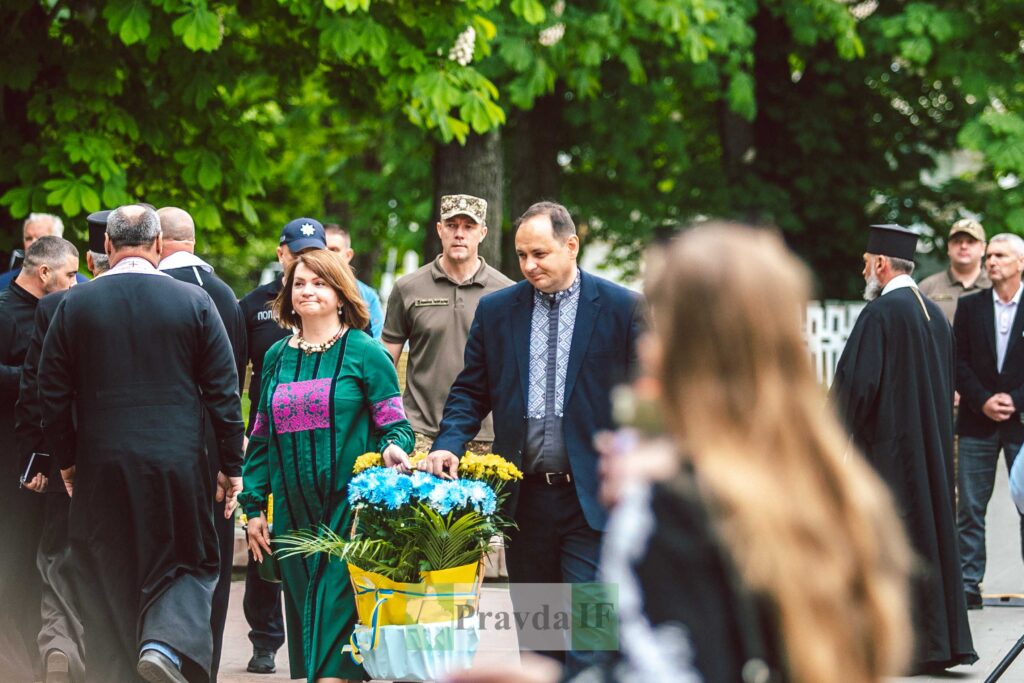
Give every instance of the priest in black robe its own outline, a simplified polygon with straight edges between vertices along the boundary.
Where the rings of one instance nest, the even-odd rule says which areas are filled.
[[[219,557],[211,503],[215,493],[204,443],[204,406],[210,413],[220,462],[215,494],[228,500],[226,515],[231,513],[240,487],[242,426],[237,374],[230,344],[213,302],[203,290],[177,281],[155,269],[162,245],[157,214],[149,208],[135,205],[118,208],[108,216],[106,246],[111,270],[67,294],[56,310],[43,346],[38,383],[43,428],[72,497],[68,530],[76,585],[90,586],[80,594],[84,626],[87,681],[208,681],[212,654],[211,599],[219,574]]]
[[[189,283],[202,288],[209,294],[224,324],[233,352],[241,392],[247,365],[245,321],[237,298],[231,288],[216,275],[212,266],[195,255],[196,233],[193,218],[184,210],[174,207],[165,207],[156,211],[160,220],[163,242],[159,270],[180,281]],[[234,518],[223,515],[225,505],[223,501],[214,503],[214,516],[220,552],[220,576],[213,596],[211,624],[213,633],[213,655],[211,669],[211,681],[217,680],[230,595],[235,533]],[[206,427],[206,448],[208,454],[216,454],[216,438],[212,428],[211,417],[208,412]],[[211,458],[214,469],[210,476],[216,477],[216,458]]]
[[[865,297],[869,302],[859,317],[839,361],[830,394],[853,441],[891,489],[907,534],[918,556],[918,571],[913,579],[911,599],[917,641],[914,660],[917,672],[928,673],[976,661],[963,593],[955,514],[953,458],[953,403],[955,359],[951,327],[940,309],[920,293],[910,275],[918,236],[898,225],[872,226],[864,259]]]
[[[0,467],[0,512],[2,549],[0,553],[0,682],[32,681],[41,664],[35,643],[40,629],[40,608],[41,580],[36,569],[36,554],[42,532],[44,498],[19,485],[26,459],[17,446],[15,434],[15,409],[23,363],[33,329],[37,304],[44,295],[73,286],[78,269],[79,255],[73,244],[55,235],[37,238],[28,248],[24,265],[10,285],[0,293]]]

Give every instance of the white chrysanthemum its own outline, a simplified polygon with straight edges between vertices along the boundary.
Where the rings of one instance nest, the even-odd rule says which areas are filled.
[[[475,30],[472,26],[468,26],[457,38],[448,55],[449,60],[454,61],[462,66],[466,66],[471,63],[474,55],[476,34]]]
[[[541,46],[549,47],[554,45],[561,41],[565,33],[565,23],[558,23],[540,31],[538,39]]]

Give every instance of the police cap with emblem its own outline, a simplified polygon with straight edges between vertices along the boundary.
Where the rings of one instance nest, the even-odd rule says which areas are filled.
[[[310,248],[321,249],[326,249],[326,238],[325,231],[321,223],[315,219],[309,218],[298,218],[289,222],[282,229],[279,244],[288,247],[291,252],[296,253]]]
[[[104,239],[108,217],[112,210],[105,210],[92,213],[87,216],[88,232],[88,250],[98,254],[105,254]]]
[[[881,225],[871,225],[866,253],[901,259],[913,262],[918,238],[917,234],[897,224],[885,224]]]

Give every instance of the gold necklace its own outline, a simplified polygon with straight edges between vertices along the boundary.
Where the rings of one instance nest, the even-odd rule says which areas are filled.
[[[346,328],[343,324],[334,336],[325,342],[317,343],[313,343],[309,342],[302,337],[301,333],[296,334],[297,347],[307,355],[315,353],[322,353],[330,349],[341,337]]]

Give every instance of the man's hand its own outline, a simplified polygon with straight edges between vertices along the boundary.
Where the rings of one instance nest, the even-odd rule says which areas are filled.
[[[62,478],[69,497],[73,497],[73,483],[75,475],[75,465],[69,468],[61,470],[61,476]]]
[[[262,563],[264,550],[267,554],[273,554],[270,545],[269,526],[267,522],[265,514],[261,512],[260,517],[249,519],[247,525],[247,535],[248,547],[254,558],[257,562]]]
[[[954,408],[958,408],[960,401],[960,395],[958,391],[954,391],[954,399],[953,404]]]
[[[459,459],[453,452],[442,450],[432,451],[426,458],[425,458],[418,463],[417,468],[444,479],[457,479]]]
[[[383,451],[382,456],[383,462],[385,467],[392,467],[397,469],[403,473],[409,473],[412,469],[412,465],[407,453],[398,446],[392,443]]]
[[[991,396],[985,403],[982,408],[982,412],[988,417],[994,421],[1000,422],[1005,421],[1011,417],[1016,411],[1011,397],[1005,393],[998,393]]]
[[[48,482],[48,479],[41,473],[37,473],[32,480],[24,483],[24,488],[37,493],[44,493]]]
[[[229,477],[218,471],[217,480],[216,502],[225,502],[224,514],[225,518],[231,518],[237,505],[237,496],[243,490],[242,477]]]

